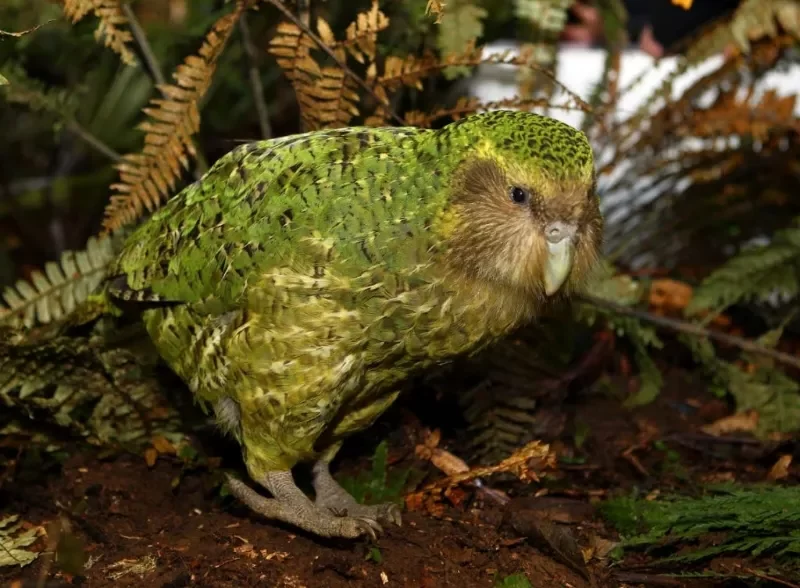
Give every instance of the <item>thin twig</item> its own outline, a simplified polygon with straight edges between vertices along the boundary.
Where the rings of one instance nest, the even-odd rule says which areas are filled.
[[[144,59],[148,72],[157,85],[166,85],[166,80],[162,71],[159,63],[150,45],[145,32],[139,23],[134,12],[129,3],[121,3],[122,10],[127,20],[132,33]]]
[[[76,120],[69,120],[67,123],[67,128],[76,135],[97,151],[110,159],[115,163],[121,161],[122,157],[119,153],[110,147],[83,127]]]
[[[247,55],[249,63],[249,72],[250,84],[261,131],[262,138],[269,139],[272,135],[267,106],[264,96],[264,92],[259,71],[257,64],[257,53],[250,34],[249,26],[246,19],[246,14],[242,14],[239,21],[239,25],[241,33],[243,46]]]
[[[348,76],[352,79],[374,99],[376,103],[385,109],[393,120],[402,126],[406,126],[407,123],[395,113],[385,101],[381,99],[365,80],[356,74],[343,62],[339,59],[331,48],[326,45],[322,39],[318,36],[296,16],[279,0],[266,0],[271,4],[276,7],[279,11],[302,31],[310,37],[319,48],[327,54],[344,72]]]
[[[705,328],[692,322],[680,319],[663,317],[652,313],[623,306],[597,297],[586,295],[582,295],[577,298],[585,303],[617,313],[639,319],[674,331],[715,340],[722,343],[736,347],[744,351],[768,357],[778,362],[800,369],[800,359],[787,353],[766,347],[754,341]]]
[[[745,568],[745,573],[750,573],[755,576],[762,579],[766,580],[791,588],[800,588],[798,585],[774,576],[768,575],[758,570],[753,569],[749,568]]]
[[[134,38],[146,64],[146,68],[155,85],[158,87],[166,86],[167,82],[159,63],[152,49],[146,34],[138,21],[134,12],[128,3],[122,3],[122,8]],[[195,159],[196,163],[194,173],[195,179],[200,179],[204,173],[208,170],[208,164],[195,138],[191,139],[195,147]]]

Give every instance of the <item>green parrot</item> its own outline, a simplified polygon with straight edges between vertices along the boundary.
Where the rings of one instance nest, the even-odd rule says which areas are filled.
[[[545,300],[568,296],[581,288],[598,257],[602,232],[591,146],[583,133],[555,119],[517,111],[495,111],[464,118],[439,130],[358,127],[317,131],[241,145],[220,159],[202,179],[182,190],[131,235],[111,268],[104,296],[121,308],[139,307],[147,330],[162,357],[203,404],[210,405],[220,426],[238,439],[249,476],[273,496],[267,499],[241,480],[229,478],[230,492],[254,511],[321,536],[353,538],[382,532],[381,522],[401,523],[397,505],[361,506],[332,478],[328,466],[346,437],[369,426],[393,403],[409,376],[447,364],[459,355],[475,353],[535,317]],[[314,501],[295,485],[291,469],[300,462],[313,462]]]

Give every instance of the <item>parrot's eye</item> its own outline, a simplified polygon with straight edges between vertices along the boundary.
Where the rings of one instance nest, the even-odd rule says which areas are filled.
[[[517,186],[513,186],[510,191],[510,196],[513,202],[520,205],[528,203],[529,199],[529,195],[528,191],[524,189]]]

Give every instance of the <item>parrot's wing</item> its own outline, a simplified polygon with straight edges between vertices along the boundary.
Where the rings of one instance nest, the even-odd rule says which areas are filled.
[[[239,306],[248,283],[262,282],[263,275],[284,268],[319,273],[321,264],[337,263],[340,271],[357,274],[377,264],[408,266],[428,248],[427,218],[434,214],[438,177],[422,170],[414,148],[427,131],[405,128],[372,128],[362,127],[316,132],[242,145],[219,160],[203,179],[185,188],[132,234],[110,272],[109,292],[118,299],[150,303],[191,303],[213,300],[221,304],[220,310]],[[335,247],[337,259],[330,258]]]

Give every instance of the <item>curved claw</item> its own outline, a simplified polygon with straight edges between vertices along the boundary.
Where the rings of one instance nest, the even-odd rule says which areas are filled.
[[[373,541],[377,541],[378,535],[382,534],[384,531],[382,527],[376,520],[366,517],[352,517],[360,524],[359,526],[368,534],[369,534]]]

